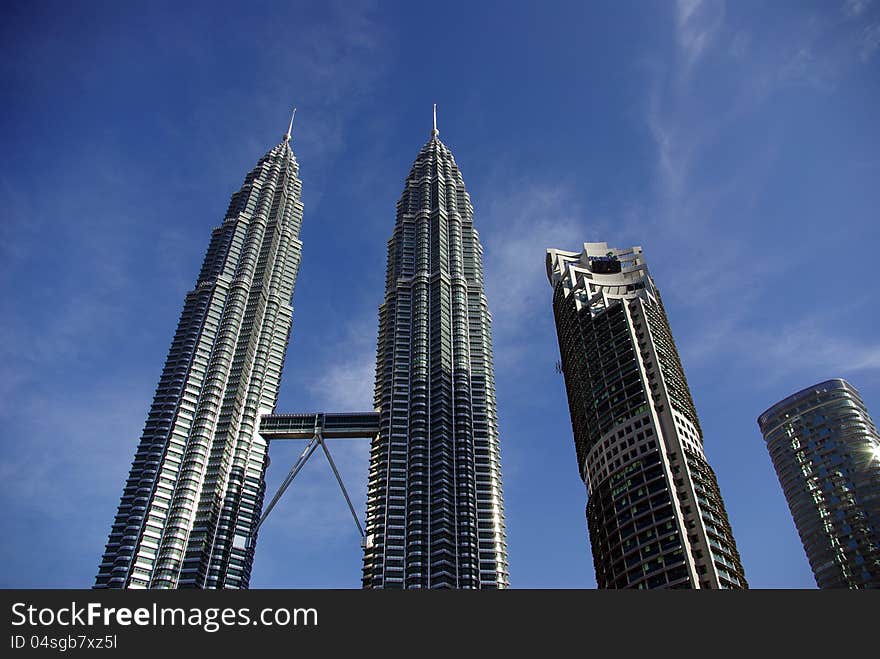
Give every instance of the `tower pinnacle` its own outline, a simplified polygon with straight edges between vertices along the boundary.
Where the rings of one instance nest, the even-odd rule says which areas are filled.
[[[432,135],[436,137],[440,134],[437,128],[437,105],[435,102],[433,105],[433,126]]]
[[[288,129],[287,133],[284,136],[284,141],[289,142],[291,138],[292,132],[292,127],[296,111],[296,108],[293,109]]]

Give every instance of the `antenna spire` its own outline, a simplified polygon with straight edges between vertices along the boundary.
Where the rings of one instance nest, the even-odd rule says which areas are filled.
[[[293,109],[289,125],[288,130],[283,139],[288,142],[290,141],[292,133],[292,127],[296,111],[296,108]]]
[[[436,137],[440,134],[437,128],[437,105],[435,102],[433,105],[433,128],[432,135]]]

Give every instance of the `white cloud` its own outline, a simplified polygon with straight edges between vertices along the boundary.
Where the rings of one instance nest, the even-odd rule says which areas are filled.
[[[690,68],[695,65],[711,45],[723,24],[725,4],[719,0],[678,0],[676,4],[676,40],[684,60],[683,74],[687,73]]]
[[[349,322],[341,336],[332,342],[337,348],[332,352],[328,352],[321,356],[321,362],[313,368],[314,375],[308,379],[307,387],[322,411],[364,411],[373,409],[373,399],[376,359],[376,340],[378,323],[377,316],[365,315]]]
[[[849,17],[857,17],[863,14],[866,9],[870,6],[872,0],[845,0],[843,10],[845,15]]]
[[[548,313],[551,291],[546,275],[545,256],[548,247],[578,251],[585,240],[602,239],[599,225],[589,226],[574,194],[564,184],[537,184],[511,186],[516,191],[504,190],[496,197],[482,200],[486,209],[477,220],[484,248],[484,275],[486,292],[493,318],[493,334],[501,338],[524,331],[535,315]]]
[[[110,517],[95,519],[89,516],[97,501],[100,508],[109,510],[118,500],[142,426],[149,395],[147,388],[128,387],[118,380],[85,390],[70,390],[64,396],[33,391],[26,397],[18,397],[16,412],[3,415],[5,445],[0,461],[0,478],[4,485],[4,499],[7,503],[49,519],[62,526],[72,519],[81,525],[98,525],[102,533],[109,532]],[[96,552],[106,538],[95,536]]]
[[[865,27],[862,34],[861,44],[859,50],[859,56],[862,61],[866,62],[870,59],[880,46],[880,23],[875,23]]]
[[[716,156],[734,139],[745,139],[736,129],[741,118],[751,117],[786,84],[805,83],[822,92],[832,88],[838,76],[857,61],[852,46],[854,34],[863,34],[868,56],[877,48],[880,35],[839,16],[809,15],[792,21],[790,31],[771,44],[759,42],[742,30],[726,34],[720,24],[724,9],[715,7],[714,20],[709,20],[704,2],[679,2],[676,13],[676,41],[686,56],[667,71],[652,69],[645,107],[645,120],[656,146],[654,194],[644,206],[657,225],[651,229],[653,249],[646,249],[649,265],[656,250],[674,251],[687,260],[687,268],[674,268],[663,262],[659,287],[689,319],[678,336],[686,362],[715,368],[721,363],[752,369],[768,380],[809,369],[835,374],[880,368],[880,344],[846,335],[839,327],[832,330],[809,319],[792,318],[788,324],[762,322],[755,308],[773,308],[767,293],[782,277],[802,265],[808,254],[788,244],[788,249],[755,249],[752,237],[759,226],[748,224],[779,154],[771,136],[748,157],[748,166],[735,167],[725,174]],[[723,72],[726,94],[716,109],[713,99],[702,93],[699,84],[702,75],[720,76],[717,64],[710,65],[702,60],[713,39],[729,43],[730,57]],[[851,16],[864,14],[866,3],[852,9]],[[699,313],[689,314],[687,307],[700,307]]]
[[[687,362],[697,365],[711,363],[720,355],[736,355],[737,359],[731,366],[759,371],[764,381],[770,382],[805,371],[827,373],[832,377],[863,371],[880,370],[880,343],[842,336],[838,328],[829,328],[811,318],[789,323],[770,322],[756,326],[754,319],[747,323],[733,314],[715,318],[681,346]]]
[[[693,156],[695,135],[693,131],[684,131],[682,124],[678,123],[676,113],[667,111],[664,107],[664,96],[659,81],[655,81],[649,99],[646,120],[657,150],[657,160],[656,165],[659,178],[660,191],[666,201],[675,201],[681,197]]]
[[[316,374],[309,386],[314,395],[324,402],[322,407],[328,411],[360,411],[373,409],[373,397],[375,366],[375,358],[374,351],[369,351],[350,359],[345,359],[331,365]]]
[[[842,15],[829,12],[809,13],[790,21],[787,32],[768,51],[767,60],[761,63],[765,69],[772,70],[775,85],[794,84],[806,84],[822,92],[833,92],[841,78],[869,60],[880,45],[880,24],[876,19],[876,13],[870,10],[871,4],[869,0],[851,0],[844,4]]]
[[[804,367],[804,355],[809,355],[810,367],[814,369],[824,369],[830,372],[851,372],[880,369],[880,343],[860,342],[840,335],[839,331],[831,332],[809,321],[804,321],[795,325],[775,329],[756,336],[758,350],[768,356],[775,368],[796,371]]]
[[[296,133],[295,147],[303,160],[314,170],[331,160],[346,145],[345,126],[357,113],[383,74],[387,60],[386,48],[390,36],[375,17],[373,9],[366,4],[334,2],[328,5],[329,19],[301,33],[295,53],[291,58],[290,44],[285,41],[277,45],[280,61],[292,60],[290,70],[306,78],[295,85],[279,81],[278,91],[289,95],[293,88],[298,96],[293,102],[303,110],[296,116],[308,128]]]

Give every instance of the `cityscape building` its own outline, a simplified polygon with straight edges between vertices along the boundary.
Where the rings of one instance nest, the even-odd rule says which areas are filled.
[[[880,436],[858,391],[847,381],[839,378],[825,381],[799,391],[778,402],[759,416],[757,420],[817,583],[820,588],[880,588]]]
[[[657,286],[650,275],[641,248],[611,249],[603,242],[584,244],[581,254],[548,248],[546,258],[547,275],[553,288],[553,307],[580,476],[586,485],[588,497],[586,513],[597,583],[600,588],[747,588],[746,579],[716,478],[704,455],[702,430]]]
[[[274,411],[292,320],[291,300],[301,256],[300,231],[303,211],[299,167],[290,145],[293,117],[283,140],[261,158],[232,197],[222,223],[214,229],[196,284],[186,295],[183,308],[98,570],[95,588],[245,588],[250,581],[255,535],[265,491],[264,475],[268,460],[266,440],[258,433],[260,417]]]
[[[389,241],[385,297],[380,307],[374,403],[380,415],[380,431],[371,444],[363,576],[364,588],[507,588],[508,570],[489,308],[483,286],[482,249],[474,222],[473,207],[451,150],[439,139],[435,108],[433,132],[414,162],[397,205],[396,223]]]

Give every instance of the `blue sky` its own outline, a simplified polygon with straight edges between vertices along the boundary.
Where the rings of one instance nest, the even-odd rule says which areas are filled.
[[[595,587],[584,515],[585,490],[578,476],[563,381],[554,369],[558,352],[543,261],[546,247],[578,250],[585,240],[642,248],[665,302],[750,585],[754,588],[812,588],[815,584],[755,420],[766,407],[794,391],[830,377],[847,377],[880,417],[880,366],[876,258],[880,196],[880,0],[749,2],[639,0],[626,2],[438,3],[6,3],[0,23],[0,114],[5,156],[0,163],[0,442],[0,587],[90,587],[186,291],[195,280],[211,228],[221,221],[229,199],[258,158],[282,138],[291,106],[298,106],[293,143],[301,168],[304,201],[303,260],[294,297],[295,318],[279,403],[282,411],[370,409],[378,305],[383,297],[385,252],[404,178],[431,130],[431,103],[438,103],[439,129],[462,169],[484,246],[487,293],[492,314],[512,587]],[[360,587],[358,534],[327,465],[316,454],[262,528],[252,587]],[[340,441],[330,446],[362,514],[366,497],[367,449],[362,442]],[[268,490],[272,494],[302,446],[291,443],[272,446]]]

